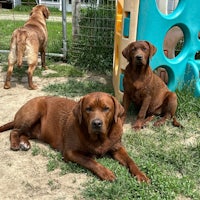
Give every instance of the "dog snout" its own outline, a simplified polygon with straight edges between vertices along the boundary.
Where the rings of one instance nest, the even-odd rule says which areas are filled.
[[[92,122],[92,128],[95,129],[101,129],[103,124],[102,120],[98,119],[94,119]]]
[[[143,57],[140,53],[139,55],[136,55],[136,59],[139,61],[140,61],[144,58]]]

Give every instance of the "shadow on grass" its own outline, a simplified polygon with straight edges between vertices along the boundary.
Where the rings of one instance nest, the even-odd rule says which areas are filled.
[[[105,92],[109,93],[113,95],[114,93],[112,85],[102,83],[97,80],[86,80],[82,81],[78,80],[70,80],[65,83],[55,84],[49,85],[42,90],[49,93],[50,93],[54,95],[58,95],[72,97],[81,96],[85,95],[89,93],[98,91]]]

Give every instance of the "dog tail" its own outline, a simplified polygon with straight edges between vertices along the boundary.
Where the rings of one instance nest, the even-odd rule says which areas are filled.
[[[21,67],[22,65],[23,57],[26,46],[26,39],[28,35],[28,34],[25,30],[21,29],[18,29],[17,36],[16,34],[17,53],[17,63],[18,67]]]
[[[3,132],[14,128],[14,121],[10,122],[6,124],[5,124],[2,126],[0,126],[0,132]]]

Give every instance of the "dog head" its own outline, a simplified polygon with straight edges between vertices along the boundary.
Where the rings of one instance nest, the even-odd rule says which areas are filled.
[[[41,12],[46,20],[47,18],[48,20],[50,13],[50,12],[46,6],[42,5],[35,5],[37,6],[33,7],[31,12],[30,15],[31,16],[34,14],[32,13],[36,13]]]
[[[124,109],[121,105],[116,99],[116,98],[106,93],[100,92],[95,92],[87,95],[82,98],[78,103],[78,104],[74,110],[74,114],[75,116],[78,120],[80,125],[85,126],[89,135],[91,139],[95,141],[97,140],[104,141],[108,135],[111,128],[114,123],[119,123],[118,121],[122,117],[124,113]]]
[[[126,58],[129,63],[139,66],[145,66],[149,64],[149,60],[156,52],[156,47],[149,42],[147,41],[136,41],[131,43],[122,51],[122,55]]]

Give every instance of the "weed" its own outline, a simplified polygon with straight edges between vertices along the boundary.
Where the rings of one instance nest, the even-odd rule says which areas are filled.
[[[35,156],[39,155],[41,153],[41,149],[36,145],[32,146],[32,155]]]
[[[82,71],[75,67],[70,65],[61,65],[57,64],[59,65],[54,64],[54,65],[49,66],[49,69],[53,70],[57,73],[52,73],[45,75],[46,78],[53,77],[82,77],[83,75],[83,71]]]

